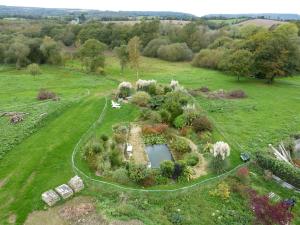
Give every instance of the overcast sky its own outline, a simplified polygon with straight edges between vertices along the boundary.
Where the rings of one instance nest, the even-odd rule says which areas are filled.
[[[222,13],[295,13],[300,14],[300,0],[0,0],[0,5],[19,6],[32,6],[37,7],[60,8],[72,8],[89,9],[110,10],[119,11],[117,10],[128,11],[174,11],[191,13],[200,16],[207,14]]]

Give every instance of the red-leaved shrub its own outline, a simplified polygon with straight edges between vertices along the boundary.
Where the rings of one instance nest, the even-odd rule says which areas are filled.
[[[161,134],[165,132],[168,127],[168,125],[166,124],[158,123],[160,124],[148,125],[144,125],[142,129],[142,133],[145,134],[149,135],[150,134]]]
[[[249,169],[246,167],[242,167],[238,169],[236,174],[240,181],[244,182],[248,181],[249,175]]]
[[[290,224],[291,220],[292,220],[293,216],[289,209],[287,205],[282,202],[280,202],[273,204],[270,202],[268,197],[259,195],[258,194],[255,190],[251,190],[249,191],[250,201],[250,206],[255,216],[256,222],[255,224],[271,225],[276,224],[283,225]]]

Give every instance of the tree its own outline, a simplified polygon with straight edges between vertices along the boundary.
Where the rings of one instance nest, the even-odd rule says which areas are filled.
[[[130,40],[128,44],[129,59],[132,66],[136,71],[137,79],[139,79],[139,75],[140,59],[140,41],[139,37],[136,36],[131,39]]]
[[[227,71],[237,76],[238,81],[239,81],[241,76],[247,76],[251,75],[253,63],[254,62],[253,58],[253,54],[250,51],[242,49],[238,49],[240,50],[237,50],[231,54],[229,54],[227,58],[228,59],[225,59],[226,65],[225,66]],[[225,55],[225,58],[226,58],[227,55]]]
[[[6,53],[7,56],[6,61],[16,63],[16,68],[19,69],[23,66],[25,66],[27,65],[29,61],[27,57],[29,55],[30,51],[29,47],[25,44],[18,40],[17,40],[12,44],[11,44],[7,52]]]
[[[57,42],[50,37],[47,36],[43,39],[40,49],[45,58],[47,63],[51,64],[58,65],[63,63],[63,57],[62,59],[61,49]]]
[[[145,56],[152,57],[157,57],[157,53],[159,48],[164,45],[168,45],[169,43],[170,42],[166,39],[162,38],[158,38],[151,40],[146,46],[143,51],[143,55]]]
[[[253,36],[249,38],[247,45],[248,48],[254,52],[254,58],[253,71],[254,75],[258,78],[267,79],[269,83],[272,83],[276,77],[281,76],[287,76],[298,70],[299,70],[300,53],[299,46],[298,28],[293,24],[285,24],[280,26],[273,30],[265,32],[260,32]]]
[[[114,50],[119,60],[119,61],[121,68],[121,73],[123,76],[124,70],[124,69],[126,66],[129,60],[129,54],[128,50],[127,45],[122,45],[119,47],[115,47],[115,49]]]
[[[94,72],[96,71],[98,67],[104,67],[104,60],[105,62],[104,52],[106,45],[95,39],[88,39],[79,49],[79,56],[82,62],[82,63],[89,72]]]
[[[165,60],[170,61],[187,61],[192,59],[193,55],[193,53],[189,48],[186,43],[173,43],[175,44],[164,45],[160,46],[157,53],[158,57]]]

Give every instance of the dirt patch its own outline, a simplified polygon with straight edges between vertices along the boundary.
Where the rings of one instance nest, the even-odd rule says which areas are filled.
[[[133,154],[132,156],[135,162],[137,162],[141,164],[147,164],[148,160],[146,155],[144,143],[142,139],[142,131],[140,126],[133,124],[130,130],[129,141],[128,141],[133,147]]]
[[[11,224],[15,224],[16,222],[16,218],[17,218],[15,214],[10,214],[8,218],[8,223]]]
[[[40,224],[47,225],[143,225],[143,223],[137,220],[127,221],[120,221],[118,220],[109,222],[105,217],[98,213],[97,213],[95,205],[93,199],[88,197],[76,197],[67,202],[63,205],[54,207],[49,209],[45,211],[37,211],[30,214],[24,225],[42,225]]]

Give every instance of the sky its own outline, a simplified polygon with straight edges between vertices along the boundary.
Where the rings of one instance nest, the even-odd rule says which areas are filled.
[[[300,0],[0,0],[0,5],[17,6],[30,6],[35,7],[58,8],[67,8],[90,9],[121,11],[170,11],[185,12],[200,16],[208,14],[249,13],[295,13],[300,14]]]

